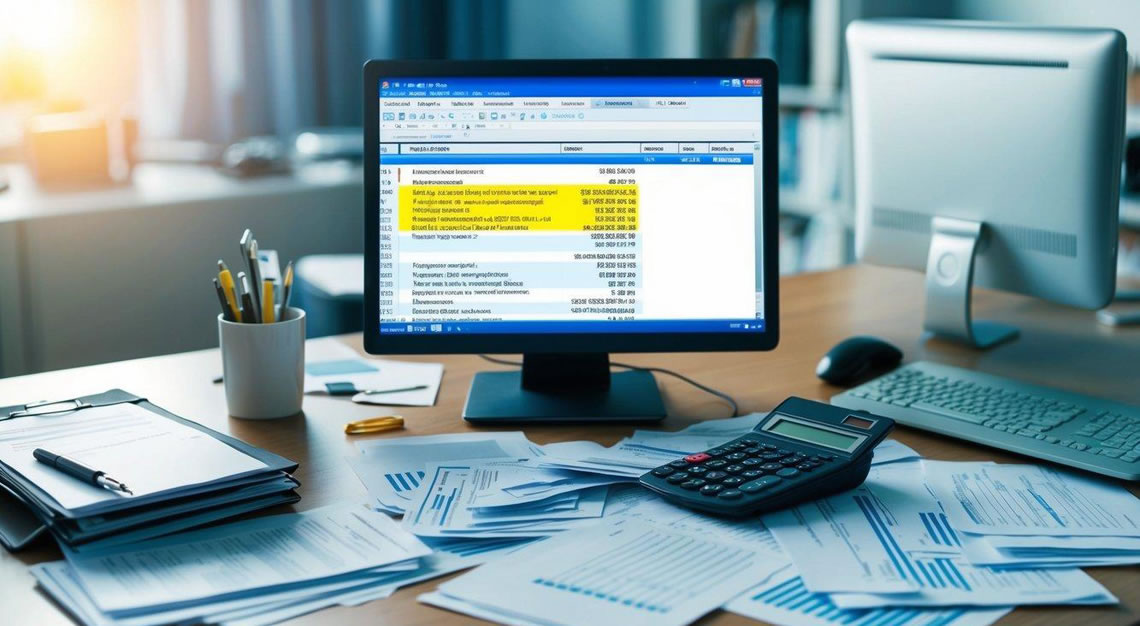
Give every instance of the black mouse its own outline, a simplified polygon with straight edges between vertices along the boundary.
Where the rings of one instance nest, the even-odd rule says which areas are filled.
[[[826,382],[838,385],[851,384],[867,374],[884,372],[897,366],[903,358],[903,352],[884,340],[869,336],[854,336],[841,341],[828,351],[820,361],[816,369],[816,374]]]

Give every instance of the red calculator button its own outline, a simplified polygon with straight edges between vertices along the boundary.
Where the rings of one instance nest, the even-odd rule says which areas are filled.
[[[684,459],[690,463],[700,463],[713,457],[705,453],[698,453],[684,457]]]

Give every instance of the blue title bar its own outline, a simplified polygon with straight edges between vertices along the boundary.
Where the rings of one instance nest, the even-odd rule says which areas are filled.
[[[553,97],[595,97],[668,96],[721,97],[762,96],[762,83],[759,77],[731,77],[477,77],[397,77],[380,79],[378,87],[380,98],[409,98],[413,97],[446,98]]]

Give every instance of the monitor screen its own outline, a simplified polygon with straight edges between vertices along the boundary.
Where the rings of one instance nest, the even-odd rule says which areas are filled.
[[[765,327],[761,258],[763,84],[757,77],[400,77],[379,78],[378,228],[379,330],[382,335],[509,333],[763,333]]]

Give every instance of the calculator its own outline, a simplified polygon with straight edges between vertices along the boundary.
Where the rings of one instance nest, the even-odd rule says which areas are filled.
[[[869,472],[874,449],[894,427],[894,420],[864,411],[845,409],[796,397],[789,397],[772,411],[748,434],[711,449],[683,457],[649,471],[639,479],[643,486],[680,505],[717,515],[742,516],[776,510],[850,489],[862,484]]]

